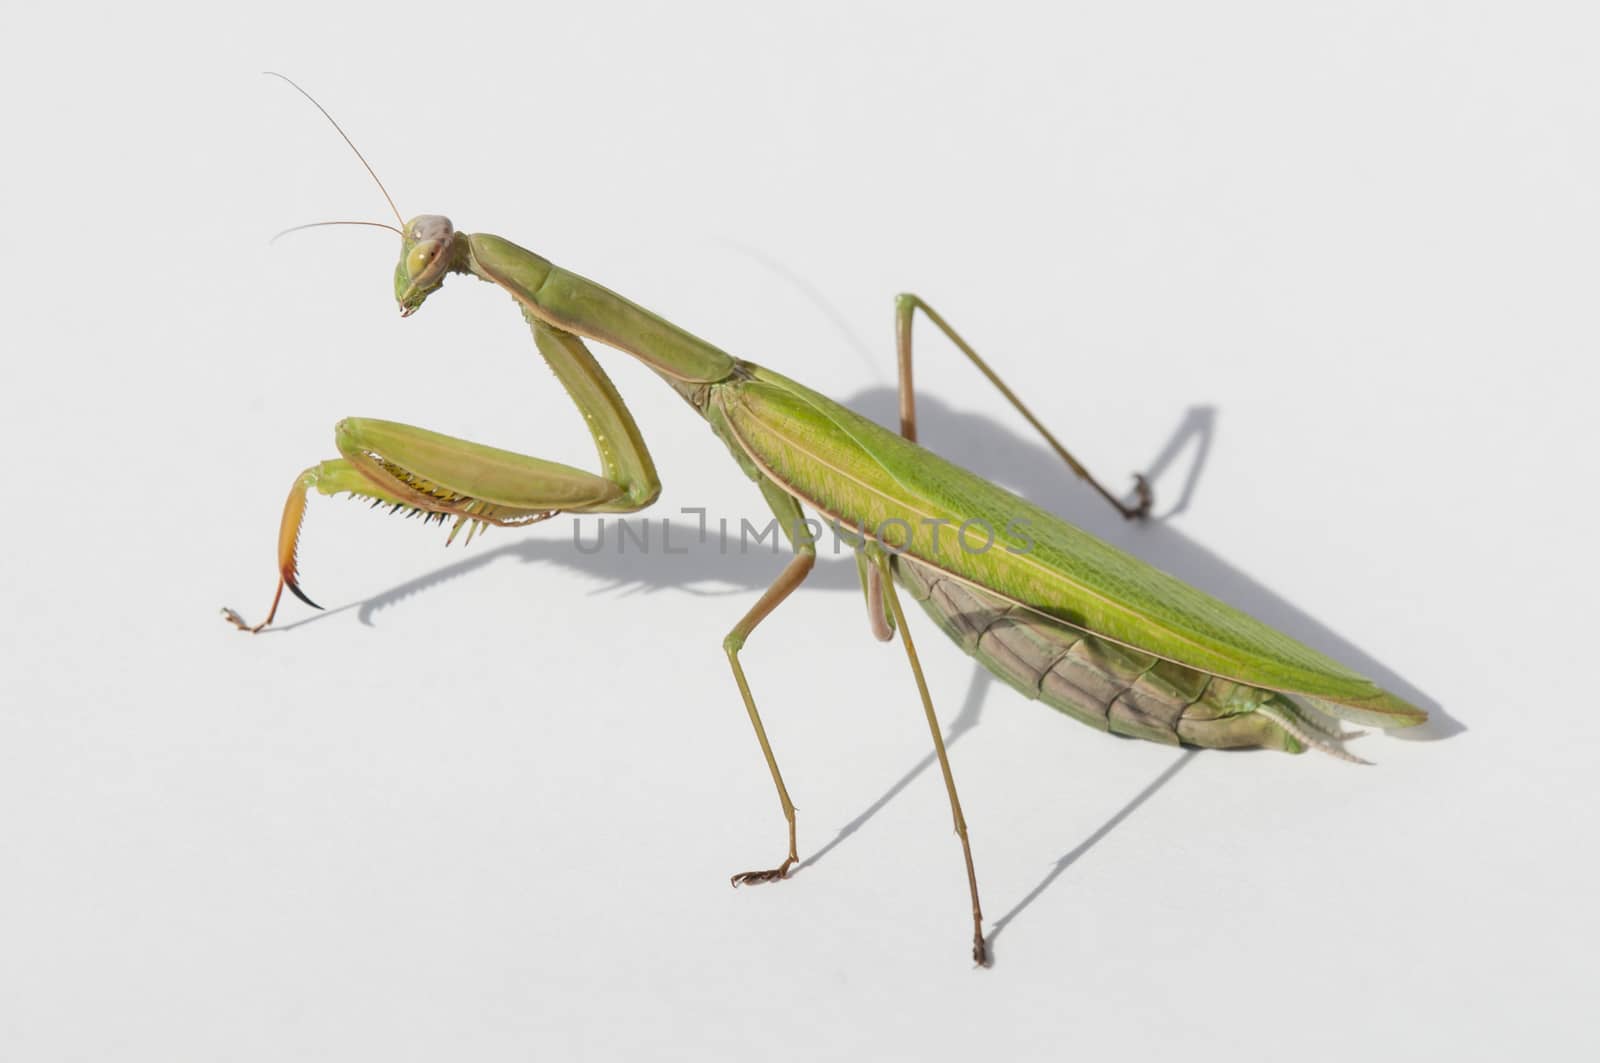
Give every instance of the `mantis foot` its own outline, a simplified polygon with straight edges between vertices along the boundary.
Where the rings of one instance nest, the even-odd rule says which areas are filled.
[[[765,870],[744,872],[733,875],[730,879],[731,885],[736,888],[742,885],[757,884],[778,881],[786,878],[788,870],[798,859],[792,854],[782,862],[777,868]]]
[[[975,964],[980,967],[989,967],[989,958],[985,940],[980,929],[975,931],[972,954]]]
[[[270,618],[260,624],[254,625],[249,625],[240,614],[228,607],[222,607],[222,615],[227,621],[239,630],[250,633],[258,633],[270,622]]]
[[[1135,473],[1134,475],[1137,504],[1131,507],[1119,504],[1119,508],[1126,519],[1133,520],[1143,519],[1147,517],[1153,507],[1153,492],[1148,481],[1143,474]]]

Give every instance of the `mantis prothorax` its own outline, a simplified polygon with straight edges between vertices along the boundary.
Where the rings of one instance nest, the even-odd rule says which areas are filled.
[[[1223,748],[1258,746],[1294,752],[1310,747],[1347,759],[1337,719],[1388,727],[1417,725],[1427,714],[1323,655],[917,445],[911,326],[919,311],[973,361],[1075,472],[1129,519],[1147,514],[1151,493],[1139,477],[1135,504],[1126,505],[1088,473],[942,317],[915,295],[900,295],[895,305],[901,421],[898,435],[777,372],[728,354],[625,298],[496,235],[460,233],[443,215],[421,215],[403,223],[394,291],[403,317],[415,313],[452,273],[470,275],[504,289],[527,321],[537,348],[585,417],[598,453],[598,474],[389,421],[349,418],[334,428],[339,458],[313,465],[297,477],[284,510],[278,544],[279,586],[267,618],[252,628],[229,609],[230,622],[254,632],[272,622],[284,587],[310,604],[297,582],[296,546],[308,492],[350,495],[454,523],[450,536],[486,525],[525,525],[562,513],[624,513],[650,506],[661,490],[654,464],[628,408],[586,344],[590,339],[640,360],[703,417],[759,491],[793,544],[794,556],[723,640],[724,652],[771,775],[787,825],[787,854],[775,867],[733,875],[734,885],[782,880],[798,860],[795,811],[739,658],[755,628],[806,580],[817,555],[804,518],[808,507],[855,536],[871,630],[884,641],[900,635],[942,770],[970,888],[974,959],[986,963],[982,915],[967,828],[934,710],[896,588],[902,588],[969,654],[1008,685],[1100,730],[1175,745]],[[981,526],[982,549],[953,530]]]

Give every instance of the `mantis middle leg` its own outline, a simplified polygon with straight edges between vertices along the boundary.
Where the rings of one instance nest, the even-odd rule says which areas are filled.
[[[769,480],[762,478],[759,485],[779,523],[794,545],[795,555],[763,595],[726,636],[723,645],[745,706],[773,780],[788,827],[788,850],[785,859],[774,869],[741,872],[730,877],[733,886],[781,880],[798,860],[795,809],[781,774],[738,655],[751,633],[768,616],[802,583],[815,563],[816,549],[808,534],[803,512],[798,503]]]

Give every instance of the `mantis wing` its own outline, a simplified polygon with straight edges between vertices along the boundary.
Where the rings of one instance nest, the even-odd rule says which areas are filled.
[[[825,513],[960,579],[1083,630],[1191,668],[1250,685],[1306,697],[1333,715],[1379,726],[1409,726],[1426,720],[1426,713],[1337,662],[1236,609],[775,372],[749,365],[750,378],[720,386],[716,403],[735,443],[767,474],[795,496]]]

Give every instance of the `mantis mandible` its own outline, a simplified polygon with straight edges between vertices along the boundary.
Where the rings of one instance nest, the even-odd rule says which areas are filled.
[[[640,360],[702,417],[759,490],[793,547],[793,557],[722,641],[726,656],[788,826],[786,855],[775,867],[732,875],[734,886],[782,880],[798,861],[796,814],[739,656],[746,641],[810,574],[817,554],[806,507],[845,532],[855,549],[870,628],[881,641],[900,636],[942,773],[971,895],[972,956],[987,963],[979,894],[968,832],[941,732],[899,596],[903,588],[966,653],[1014,688],[1102,731],[1174,745],[1320,750],[1348,760],[1339,719],[1388,728],[1416,725],[1427,714],[1335,661],[917,445],[911,326],[919,311],[977,366],[1074,472],[1130,520],[1146,516],[1152,495],[1140,476],[1134,504],[1125,505],[1070,454],[945,319],[914,294],[896,300],[900,419],[898,435],[773,370],[733,356],[627,299],[496,235],[459,233],[447,217],[425,214],[405,222],[384,189],[403,243],[393,282],[402,317],[415,313],[452,273],[472,276],[502,288],[528,322],[537,348],[583,415],[598,453],[598,474],[381,419],[348,418],[334,428],[339,457],[307,468],[294,482],[279,525],[277,590],[265,620],[251,627],[233,610],[223,611],[233,625],[255,633],[273,622],[284,588],[315,608],[298,583],[295,551],[309,493],[344,494],[453,524],[449,538],[490,525],[521,527],[564,513],[626,513],[649,507],[661,490],[654,464],[627,406],[585,343],[592,340]],[[377,175],[322,105],[289,81],[330,120],[377,182]]]

